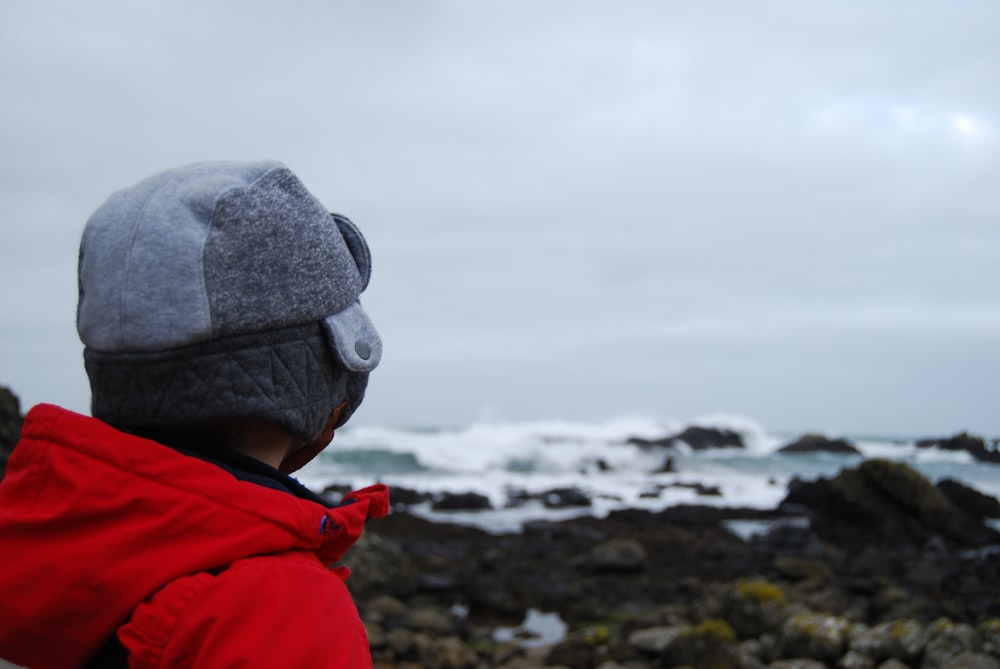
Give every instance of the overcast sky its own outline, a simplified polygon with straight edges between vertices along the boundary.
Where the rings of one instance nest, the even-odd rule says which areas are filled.
[[[0,0],[0,384],[11,385],[26,407],[47,400],[86,413],[90,397],[75,329],[77,245],[84,221],[109,193],[160,170],[200,160],[273,158],[285,162],[328,207],[351,217],[366,233],[374,255],[373,281],[362,301],[383,335],[385,352],[356,423],[455,426],[486,418],[602,420],[631,413],[686,421],[717,413],[747,416],[774,430],[812,430],[843,434],[938,435],[964,430],[1000,437],[1000,3],[975,1],[571,2],[504,1],[261,2]]]

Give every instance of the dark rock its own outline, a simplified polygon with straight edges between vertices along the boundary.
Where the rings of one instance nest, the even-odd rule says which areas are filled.
[[[492,504],[487,496],[473,492],[458,493],[442,492],[433,496],[432,501],[432,509],[440,511],[477,510],[488,510],[492,508]]]
[[[573,507],[588,507],[592,505],[592,501],[588,495],[582,491],[576,488],[561,488],[549,490],[543,493],[539,496],[544,506],[551,509]]]
[[[787,601],[785,592],[781,586],[761,579],[742,579],[726,590],[719,600],[719,607],[718,615],[730,623],[740,638],[755,638],[768,633],[775,634],[779,632],[787,616],[786,611]]]
[[[428,501],[432,498],[430,494],[399,486],[392,486],[390,499],[393,507],[405,507],[414,506]]]
[[[846,650],[850,623],[842,617],[821,613],[807,611],[794,614],[785,620],[782,630],[779,653],[785,659],[810,658],[820,660],[832,667]]]
[[[943,479],[936,484],[938,489],[945,493],[952,502],[965,511],[978,518],[1000,518],[1000,500],[982,493],[953,479]]]
[[[673,456],[667,456],[659,467],[655,469],[653,473],[673,473],[677,472]]]
[[[955,623],[949,620],[941,619],[929,626],[929,639],[925,648],[920,667],[927,669],[945,669],[953,659],[973,649],[974,637],[974,629],[967,624]]]
[[[1000,463],[1000,448],[998,448],[998,441],[994,440],[988,447],[984,439],[963,432],[949,438],[939,439],[926,439],[915,442],[918,448],[930,448],[935,447],[942,450],[967,452],[979,461],[994,463]]]
[[[571,669],[592,669],[597,666],[602,654],[602,649],[609,639],[609,633],[606,627],[588,627],[572,633],[552,648],[545,657],[545,666],[559,666]]]
[[[830,439],[821,435],[807,434],[779,449],[778,452],[788,454],[815,453],[860,454],[859,450],[845,440],[839,439]]]
[[[1000,669],[1000,659],[988,654],[969,651],[964,651],[950,660],[945,665],[945,669]]]
[[[721,489],[717,486],[710,486],[700,483],[691,483],[677,482],[665,487],[693,489],[698,496],[709,496],[720,497],[722,496]]]
[[[677,434],[659,439],[649,439],[638,437],[628,438],[627,443],[646,448],[660,447],[665,448],[674,447],[678,441],[684,442],[693,450],[704,450],[718,448],[745,448],[741,434],[730,430],[692,426]]]
[[[607,573],[612,572],[633,572],[640,571],[644,568],[647,558],[646,552],[642,545],[636,539],[625,537],[617,537],[602,543],[592,549],[589,553],[589,565],[592,571]]]
[[[694,450],[704,450],[716,448],[744,448],[744,444],[740,434],[730,430],[692,426],[671,438],[687,443]]]
[[[19,399],[8,387],[0,386],[0,479],[3,476],[8,458],[19,439],[23,423],[23,417],[21,413]]]
[[[906,464],[877,459],[863,461],[857,468],[843,470],[831,481],[821,479],[813,483],[797,482],[791,486],[783,504],[807,507],[812,514],[812,526],[823,540],[849,548],[863,548],[870,545],[910,545],[921,546],[935,534],[965,546],[979,546],[1000,541],[1000,533],[985,526],[982,522],[953,503],[947,495]]]
[[[351,577],[346,581],[350,590],[356,597],[362,597],[377,593],[399,597],[408,595],[415,591],[418,583],[418,572],[417,567],[396,542],[371,532],[365,532],[346,555],[341,564],[351,569]]]

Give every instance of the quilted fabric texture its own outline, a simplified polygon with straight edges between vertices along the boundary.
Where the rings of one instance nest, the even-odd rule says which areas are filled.
[[[80,243],[77,323],[92,389],[92,415],[117,427],[141,431],[196,429],[239,418],[270,420],[306,442],[317,438],[335,407],[347,403],[339,418],[342,425],[361,402],[369,373],[380,363],[382,341],[359,300],[371,274],[371,255],[363,235],[348,218],[329,212],[285,165],[273,161],[200,163],[162,172],[111,195],[89,219]]]
[[[102,353],[85,349],[84,358],[93,391],[93,413],[104,421],[125,429],[155,427],[162,428],[189,428],[231,418],[258,418],[272,421],[306,441],[321,432],[335,398],[344,398],[347,404],[339,419],[342,425],[362,402],[367,382],[367,373],[351,372],[333,362],[326,336],[319,324],[307,325],[227,338],[160,353]]]

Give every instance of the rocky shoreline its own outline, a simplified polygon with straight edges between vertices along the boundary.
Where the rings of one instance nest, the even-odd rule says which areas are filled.
[[[750,669],[803,667],[961,669],[1000,669],[1000,534],[988,521],[1000,517],[1000,502],[950,480],[933,485],[904,464],[868,459],[832,479],[794,483],[781,506],[773,511],[682,506],[656,513],[634,510],[613,513],[606,517],[530,523],[519,533],[494,535],[475,528],[430,521],[409,513],[401,503],[389,517],[373,522],[347,561],[353,572],[349,583],[368,627],[376,666],[417,668],[558,667],[601,669],[689,666],[710,669]],[[557,639],[534,639],[528,629],[517,639],[518,625],[541,612],[565,627]],[[767,522],[771,530],[745,540],[728,529],[734,521]]]
[[[570,669],[645,669],[661,667],[694,667],[702,669],[899,669],[1000,669],[1000,501],[951,480],[932,484],[905,464],[869,459],[831,479],[793,482],[783,502],[772,511],[680,505],[658,512],[625,509],[605,517],[527,523],[521,532],[494,535],[473,527],[426,520],[408,509],[431,498],[417,491],[393,490],[393,513],[372,523],[344,561],[353,571],[348,583],[367,626],[376,668],[463,669],[562,667]],[[0,387],[0,473],[19,432],[22,418],[16,396]],[[676,438],[696,447],[738,447],[739,434],[696,429],[642,447],[661,448]],[[961,435],[932,443],[970,452],[988,467],[994,467],[998,443]],[[808,436],[789,446],[789,453],[811,448],[844,452],[845,443]],[[439,508],[475,509],[482,496],[471,494],[435,501]],[[572,489],[548,494],[560,505],[583,503]],[[742,522],[768,528],[751,536],[732,530]]]

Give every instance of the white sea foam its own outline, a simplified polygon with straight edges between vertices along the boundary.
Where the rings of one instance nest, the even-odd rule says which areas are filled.
[[[977,463],[968,454],[917,447],[913,440],[869,439],[850,440],[862,455],[818,454],[784,455],[776,451],[795,437],[771,434],[753,420],[737,416],[711,415],[687,423],[630,416],[601,423],[546,421],[515,423],[482,421],[462,429],[433,431],[375,427],[348,428],[340,432],[329,449],[299,473],[303,483],[317,490],[332,484],[360,487],[378,481],[427,493],[477,493],[487,496],[495,509],[485,512],[434,512],[426,505],[415,510],[421,514],[480,525],[492,530],[507,531],[535,518],[555,519],[585,513],[601,516],[617,509],[638,508],[657,510],[682,503],[772,509],[785,497],[790,480],[834,476],[841,468],[857,465],[863,458],[880,457],[906,462],[934,481],[950,477],[1000,498],[1000,465]],[[695,451],[680,443],[672,448],[644,448],[627,442],[632,437],[654,440],[677,434],[690,425],[738,431],[746,447]],[[512,489],[536,495],[557,488],[576,488],[592,498],[592,507],[552,510],[535,501],[508,509]],[[659,471],[670,457],[673,471]]]

